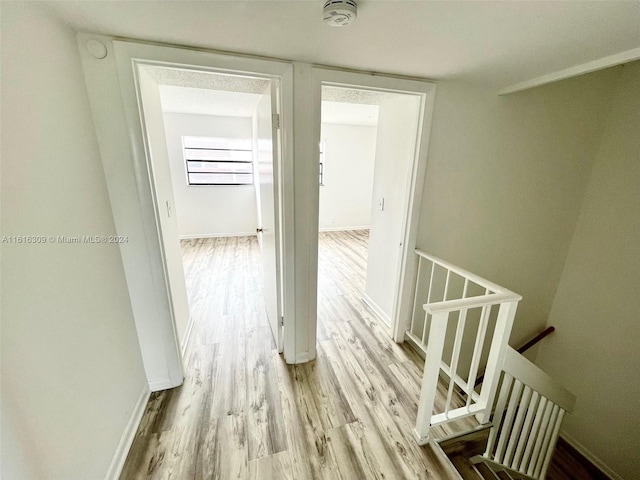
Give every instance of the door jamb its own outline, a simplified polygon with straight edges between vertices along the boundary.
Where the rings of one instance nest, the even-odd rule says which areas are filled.
[[[119,244],[123,261],[146,374],[151,390],[159,390],[178,385],[182,382],[183,371],[168,287],[156,201],[152,201],[154,187],[151,180],[134,79],[134,63],[138,62],[216,72],[249,75],[277,80],[281,87],[280,109],[283,142],[281,146],[283,166],[280,181],[283,186],[281,202],[284,233],[279,245],[284,251],[292,245],[293,163],[292,148],[293,76],[291,63],[228,55],[207,51],[200,51],[164,45],[160,46],[120,40],[100,35],[78,34],[79,47],[115,222],[118,233],[129,237],[129,243]],[[294,279],[286,264],[283,274],[284,314],[286,320],[293,304]],[[294,356],[295,339],[293,326],[284,331],[284,351],[287,361]],[[96,40],[106,46],[107,56],[99,59],[92,56],[86,45]]]
[[[427,81],[413,80],[384,75],[314,67],[312,77],[314,92],[320,92],[322,85],[342,86],[404,94],[419,95],[421,100],[414,155],[411,166],[410,181],[406,199],[408,203],[403,213],[403,239],[401,247],[399,272],[395,290],[394,303],[391,316],[391,331],[394,342],[402,343],[410,318],[415,290],[414,281],[417,265],[414,253],[416,246],[418,226],[425,180],[427,157],[435,99],[436,84]],[[320,110],[321,95],[314,96],[313,138],[314,145],[317,151],[320,140],[320,129],[321,125]],[[315,197],[313,202],[318,208],[319,202],[319,186],[313,189]],[[316,275],[318,267],[316,255],[314,267]],[[315,292],[310,292],[317,301],[317,286]],[[310,326],[310,330],[315,331],[317,327],[317,316],[316,325]],[[318,231],[310,233],[317,237]],[[316,215],[320,212],[316,207]]]

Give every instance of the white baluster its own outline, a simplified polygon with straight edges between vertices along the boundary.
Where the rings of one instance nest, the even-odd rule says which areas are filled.
[[[543,416],[540,424],[540,428],[537,433],[536,440],[532,454],[532,458],[529,464],[527,471],[527,475],[533,476],[542,447],[546,431],[549,427],[549,422],[550,418],[554,405],[552,402],[547,401]]]
[[[515,468],[511,463],[518,439],[525,435],[525,432],[521,433],[521,429],[524,421],[532,391],[530,387],[525,386],[519,406],[517,414],[506,451],[505,456],[503,460],[503,464],[510,465]]]
[[[542,422],[543,414],[547,404],[547,398],[541,397],[535,416],[535,418],[527,443],[519,471],[526,474],[528,465],[531,463],[532,453]]]
[[[492,452],[500,427],[505,407],[509,394],[513,379],[509,374],[505,374],[503,379],[502,386],[498,399],[493,419],[493,428],[491,429],[487,444],[485,455],[489,458],[493,458]]]
[[[520,464],[528,438],[530,438],[529,432],[532,424],[539,398],[539,392],[534,391],[529,402],[525,419],[522,430],[522,434],[520,437],[512,463],[512,468],[523,473],[526,471],[526,465]]]
[[[425,303],[429,304],[431,300],[432,289],[433,285],[433,281],[435,265],[435,262],[432,262],[432,266],[430,276],[428,293],[427,298],[427,302]]]
[[[539,476],[543,466],[545,463],[545,458],[548,453],[548,448],[551,442],[551,439],[556,426],[556,421],[560,409],[559,406],[554,404],[550,419],[549,424],[546,430],[540,453],[537,459],[536,464],[534,471],[534,475],[536,478],[540,478]]]
[[[553,441],[549,443],[548,449],[545,456],[544,463],[541,470],[540,474],[540,478],[545,478],[553,453],[555,449],[559,432],[560,427],[566,410],[560,409],[552,435]]]
[[[421,343],[426,346],[428,344],[424,341],[427,335],[427,327],[429,323],[429,315],[431,315],[427,312],[425,312],[425,315],[423,329],[421,339]]]
[[[464,330],[466,321],[467,309],[463,309],[459,314],[453,350],[452,353],[450,365],[450,378],[446,402],[445,405],[445,415],[448,414],[455,384],[454,380],[457,373],[457,369]],[[468,396],[471,396],[470,392]]]
[[[486,305],[482,307],[481,316],[476,338],[467,386],[467,392],[469,393],[466,404],[468,408],[472,400],[471,392],[475,391],[475,384],[487,330],[492,305]]]
[[[516,411],[516,406],[519,402],[520,393],[522,389],[522,384],[519,380],[515,380],[511,394],[507,411],[503,424],[497,448],[496,450],[495,461],[499,463],[503,463],[503,461],[505,450],[515,415]]]
[[[446,301],[447,299],[447,295],[449,286],[449,282],[450,278],[451,270],[447,270],[446,280],[445,283],[445,287],[443,297],[443,301]]]
[[[422,264],[422,257],[418,255],[418,264],[416,276],[415,290],[413,306],[411,318],[410,330],[409,331],[413,334],[415,334],[414,330],[415,316],[416,312],[416,308],[418,300],[420,281],[421,268]]]

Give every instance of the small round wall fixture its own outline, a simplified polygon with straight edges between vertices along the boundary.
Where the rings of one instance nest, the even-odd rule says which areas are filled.
[[[107,47],[103,43],[95,39],[91,39],[86,43],[86,47],[88,51],[94,58],[99,59],[103,59],[107,56],[108,52]]]
[[[357,5],[355,1],[351,0],[329,0],[325,2],[323,10],[323,18],[324,22],[331,26],[340,27],[349,25],[355,21],[357,16]]]

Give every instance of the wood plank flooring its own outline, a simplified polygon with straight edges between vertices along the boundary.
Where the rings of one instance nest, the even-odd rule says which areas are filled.
[[[274,347],[261,296],[260,256],[255,236],[190,240],[183,243],[183,257],[194,327],[185,358],[186,378],[182,387],[152,394],[120,479],[292,479],[438,479],[461,478],[437,446],[418,447],[411,434],[416,415],[423,361],[408,346],[393,343],[387,329],[361,299],[365,283],[368,231],[323,233],[320,237],[318,355],[315,361],[301,365],[287,365]],[[436,432],[441,435],[455,433],[456,426]],[[469,418],[459,428],[464,430],[476,424]]]

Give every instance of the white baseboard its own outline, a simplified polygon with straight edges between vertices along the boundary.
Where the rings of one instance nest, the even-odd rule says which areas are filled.
[[[577,451],[606,475],[613,480],[624,480],[621,476],[616,473],[578,441],[570,435],[564,431],[560,431],[560,436]]]
[[[123,467],[141,421],[151,393],[148,386],[145,385],[138,399],[125,428],[113,457],[106,475],[105,480],[118,480],[122,471]]]
[[[336,232],[343,231],[364,230],[369,230],[370,226],[368,225],[366,226],[361,226],[339,227],[320,227],[319,230],[321,232]]]
[[[296,354],[295,361],[296,364],[300,364],[309,362],[314,359],[315,359],[316,355],[315,352],[310,352],[306,351],[308,352],[301,352]]]
[[[251,236],[255,236],[258,234],[254,231],[249,232],[242,232],[226,233],[204,234],[179,235],[179,240],[185,240],[205,238],[215,238],[230,237]]]
[[[387,314],[381,309],[373,299],[365,293],[363,296],[363,300],[374,312],[383,322],[385,327],[389,330],[391,327],[391,320]]]
[[[148,384],[150,391],[153,392],[170,389],[178,386],[170,378],[166,378],[158,380],[150,381],[149,380]]]
[[[193,328],[194,320],[193,322],[193,317],[190,315],[184,338],[183,343],[181,347],[181,353],[183,358],[184,358],[190,339]]]

